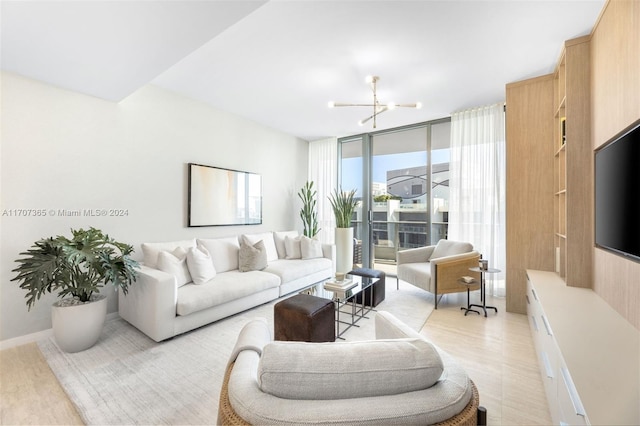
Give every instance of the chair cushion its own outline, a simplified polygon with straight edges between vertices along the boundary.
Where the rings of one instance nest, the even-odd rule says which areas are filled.
[[[443,363],[437,350],[432,344],[421,338],[412,339],[381,340],[361,342],[330,343],[274,342],[265,345],[258,367],[258,381],[262,391],[281,398],[304,400],[322,400],[365,397],[405,393],[429,388],[437,382],[443,371]]]
[[[467,253],[473,250],[473,245],[469,243],[463,242],[459,242],[442,239],[438,241],[438,242],[429,260],[459,254]]]
[[[225,237],[227,238],[205,239],[197,239],[197,245],[205,247],[211,256],[215,270],[219,273],[228,271],[237,270],[239,266],[239,243],[237,237]]]

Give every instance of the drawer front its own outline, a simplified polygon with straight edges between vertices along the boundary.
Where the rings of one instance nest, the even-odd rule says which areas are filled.
[[[559,370],[560,376],[557,381],[558,383],[558,403],[561,415],[561,422],[571,425],[586,425],[590,424],[587,418],[586,413],[569,372],[565,365],[561,365]]]

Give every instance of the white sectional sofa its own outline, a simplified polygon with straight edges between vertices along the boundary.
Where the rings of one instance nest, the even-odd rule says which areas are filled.
[[[297,231],[248,234],[232,237],[209,239],[193,239],[181,241],[141,244],[144,257],[136,282],[129,289],[127,295],[119,292],[119,315],[154,340],[159,342],[245,310],[263,304],[331,277],[335,271],[335,246],[310,240],[298,235]],[[251,267],[252,254],[260,258],[255,267]]]

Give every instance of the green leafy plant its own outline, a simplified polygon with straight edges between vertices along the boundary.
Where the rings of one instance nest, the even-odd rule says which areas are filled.
[[[82,302],[90,301],[93,293],[98,293],[100,289],[110,282],[126,294],[129,286],[136,280],[138,263],[129,256],[134,251],[131,245],[118,242],[94,227],[87,229],[71,230],[72,239],[62,236],[46,238],[35,242],[29,250],[19,254],[26,257],[15,260],[20,265],[11,272],[17,272],[17,276],[10,280],[20,282],[20,288],[26,290],[27,305],[29,310],[44,293],[57,292],[59,298],[63,298],[69,295],[76,297]]]
[[[385,202],[389,200],[402,200],[402,198],[397,196],[395,196],[388,194],[384,194],[380,195],[374,196],[373,201],[376,202]]]
[[[317,201],[316,200],[317,192],[313,187],[314,185],[314,181],[307,181],[303,187],[299,191],[298,195],[304,205],[300,211],[300,217],[303,223],[303,234],[309,238],[313,238],[319,232],[316,205]]]
[[[346,192],[345,192],[340,188],[334,190],[334,192],[328,197],[333,209],[336,221],[336,226],[339,228],[347,228],[351,227],[351,222],[353,213],[357,205],[357,201],[355,198],[356,189]]]

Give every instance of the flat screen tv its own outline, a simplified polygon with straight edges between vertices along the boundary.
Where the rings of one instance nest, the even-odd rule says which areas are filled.
[[[599,149],[595,151],[595,246],[607,250],[635,261],[640,262],[640,209],[639,205],[640,193],[640,119],[620,133]]]
[[[256,225],[262,223],[262,182],[261,175],[253,173],[210,166],[189,163],[188,227],[236,225]]]

